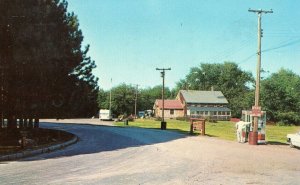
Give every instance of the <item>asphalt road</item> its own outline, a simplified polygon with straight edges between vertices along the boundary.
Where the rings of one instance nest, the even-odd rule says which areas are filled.
[[[50,153],[28,158],[13,162],[0,163],[0,184],[173,184],[296,184],[300,184],[300,150],[278,145],[254,146],[221,140],[216,138],[196,136],[189,136],[174,132],[149,129],[127,128],[112,127],[110,122],[99,122],[99,120],[48,120],[40,126],[47,128],[54,128],[68,131],[74,133],[80,138],[79,142],[64,149]]]

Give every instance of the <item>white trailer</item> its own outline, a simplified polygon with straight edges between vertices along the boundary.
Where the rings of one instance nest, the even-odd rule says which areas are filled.
[[[105,109],[100,109],[99,114],[99,119],[102,120],[112,120],[112,117],[111,110]]]

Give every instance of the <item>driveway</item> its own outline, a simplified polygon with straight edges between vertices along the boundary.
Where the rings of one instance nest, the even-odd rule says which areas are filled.
[[[128,128],[113,127],[111,122],[101,122],[95,119],[79,120],[42,120],[41,126],[45,128],[55,128],[74,133],[80,138],[79,142],[62,150],[25,159],[14,162],[0,163],[0,184],[173,184],[296,184],[300,184],[300,149],[292,149],[287,146],[277,145],[252,146],[210,137],[190,136],[174,132],[150,129]]]

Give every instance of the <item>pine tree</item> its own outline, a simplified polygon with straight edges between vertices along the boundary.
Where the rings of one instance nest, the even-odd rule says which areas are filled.
[[[95,63],[87,54],[89,46],[82,50],[83,35],[79,27],[78,19],[74,13],[67,13],[67,1],[51,0],[0,0],[0,19],[1,33],[0,37],[1,49],[0,53],[1,69],[0,73],[1,79],[0,83],[1,91],[1,102],[0,106],[1,114],[1,124],[4,117],[8,119],[12,127],[15,127],[15,123],[17,118],[24,121],[47,117],[76,117],[89,115],[95,113],[89,111],[97,109],[96,101],[97,93],[97,79],[92,74],[92,70],[96,67]],[[70,109],[78,100],[73,96],[79,96],[84,104],[76,109]],[[89,109],[83,109],[83,107],[89,107]]]

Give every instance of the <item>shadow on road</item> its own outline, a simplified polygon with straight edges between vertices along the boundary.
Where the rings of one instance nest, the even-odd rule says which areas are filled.
[[[167,142],[178,139],[188,137],[189,135],[167,130],[149,129],[138,128],[128,127],[118,127],[99,125],[84,124],[62,123],[49,123],[45,122],[40,124],[42,128],[48,128],[62,130],[72,133],[78,136],[79,140],[78,142],[61,150],[56,151],[32,157],[22,159],[18,162],[27,161],[45,160],[47,159],[73,156],[87,154],[91,154],[98,153],[106,151],[113,151],[122,149],[130,147],[137,147],[141,146]]]
[[[274,141],[267,141],[267,144],[270,145],[289,145],[286,143],[278,142]]]

